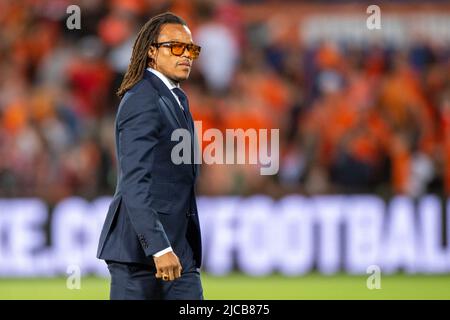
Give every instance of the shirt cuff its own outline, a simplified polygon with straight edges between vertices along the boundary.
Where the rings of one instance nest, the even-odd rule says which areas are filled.
[[[165,254],[166,253],[174,251],[172,249],[172,247],[168,247],[168,248],[162,250],[154,254],[153,253],[153,257],[159,257]]]

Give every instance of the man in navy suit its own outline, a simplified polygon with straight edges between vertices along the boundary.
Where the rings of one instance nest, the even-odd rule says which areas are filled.
[[[118,179],[115,195],[110,205],[100,238],[97,257],[106,261],[111,275],[110,299],[204,299],[199,270],[201,263],[201,236],[194,187],[198,169],[192,154],[189,161],[179,164],[172,159],[172,149],[179,143],[171,139],[173,131],[181,128],[190,134],[191,152],[195,147],[194,123],[189,110],[189,103],[179,84],[188,78],[193,61],[200,54],[200,47],[193,43],[191,32],[183,19],[170,13],[164,13],[151,18],[141,29],[134,44],[130,64],[118,92],[121,99],[115,122],[116,154],[118,161]]]

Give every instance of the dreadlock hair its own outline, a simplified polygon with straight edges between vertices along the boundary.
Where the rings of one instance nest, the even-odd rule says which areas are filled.
[[[131,55],[130,63],[126,72],[123,80],[117,92],[117,94],[120,98],[132,87],[143,78],[144,72],[148,65],[150,59],[148,56],[148,52],[152,43],[156,42],[160,32],[161,28],[164,24],[179,24],[187,26],[186,22],[180,17],[170,12],[166,12],[157,15],[148,20],[138,33],[136,40],[133,46],[132,57]]]

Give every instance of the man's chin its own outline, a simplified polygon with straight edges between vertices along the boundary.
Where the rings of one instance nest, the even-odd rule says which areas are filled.
[[[177,75],[175,79],[173,79],[177,82],[181,82],[188,79],[189,77],[189,71],[188,73],[181,75]]]

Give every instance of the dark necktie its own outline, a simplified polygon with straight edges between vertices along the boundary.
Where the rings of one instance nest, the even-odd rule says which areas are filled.
[[[189,117],[190,119],[188,100],[186,94],[179,88],[175,88],[171,90],[177,95],[177,96],[183,108],[183,112],[189,126],[190,126],[190,124]]]

